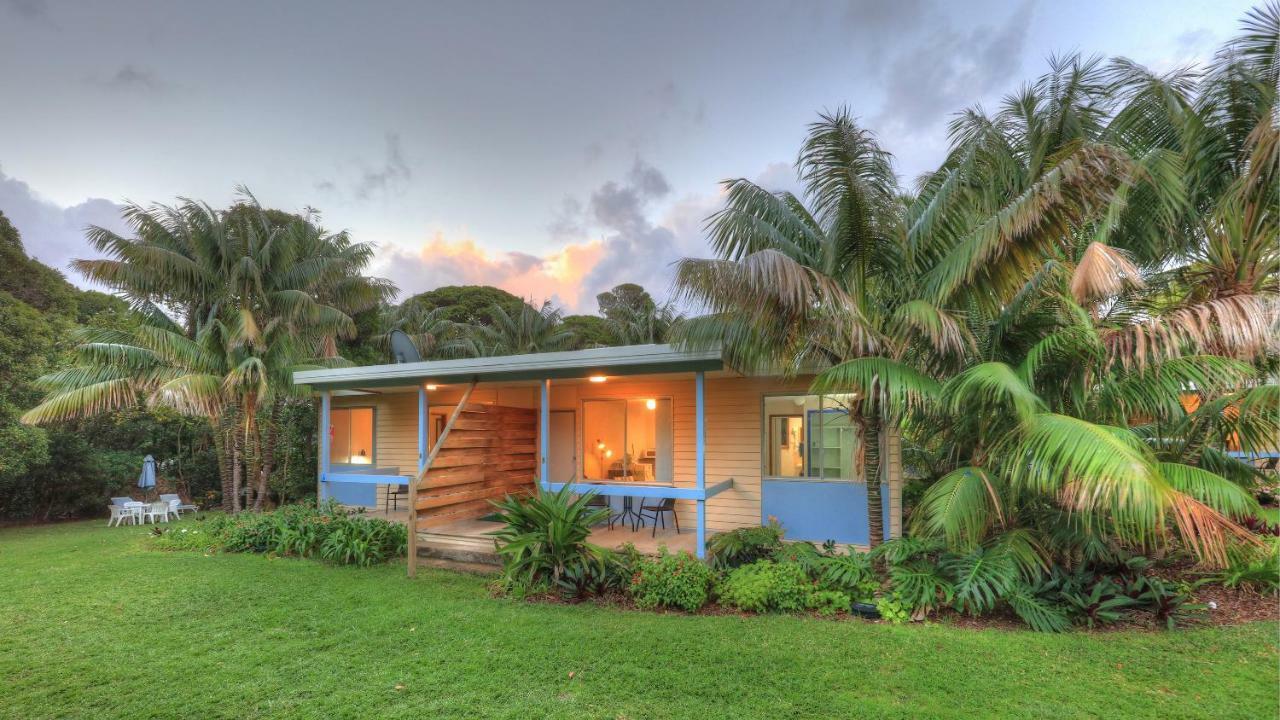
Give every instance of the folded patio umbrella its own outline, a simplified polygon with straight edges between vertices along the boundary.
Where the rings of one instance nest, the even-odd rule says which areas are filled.
[[[143,489],[145,497],[146,490],[156,485],[156,464],[154,459],[151,455],[147,455],[143,461],[142,471],[139,476],[138,481],[138,487]]]

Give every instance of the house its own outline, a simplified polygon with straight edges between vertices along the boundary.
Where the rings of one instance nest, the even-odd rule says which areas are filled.
[[[405,485],[413,557],[418,544],[470,537],[493,548],[483,531],[494,500],[509,494],[570,485],[606,498],[620,521],[613,529],[600,528],[601,541],[622,542],[632,536],[703,554],[707,535],[778,519],[789,538],[864,546],[868,541],[866,487],[855,462],[857,438],[846,410],[847,396],[809,394],[810,378],[750,377],[728,367],[718,351],[684,352],[667,345],[643,345],[562,352],[301,371],[294,378],[320,396],[321,428],[319,494],[345,504],[381,508]],[[884,527],[891,538],[901,534],[901,470],[899,438],[889,433],[882,439]],[[642,526],[634,516],[640,508],[666,503],[675,511],[661,515],[661,537],[648,515]]]

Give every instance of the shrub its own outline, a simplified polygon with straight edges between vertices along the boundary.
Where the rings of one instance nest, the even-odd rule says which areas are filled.
[[[678,608],[690,612],[696,611],[707,603],[714,576],[712,569],[700,560],[686,552],[671,554],[664,551],[658,558],[639,558],[630,586],[630,592],[637,606],[646,609],[658,607]]]
[[[767,525],[763,526],[740,528],[713,536],[707,543],[708,561],[712,567],[721,570],[731,569],[771,558],[782,549],[783,529],[777,522],[771,519]]]
[[[911,619],[911,607],[897,591],[876,599],[875,605],[882,619],[896,625],[905,623]]]
[[[289,505],[268,513],[244,513],[233,516],[217,516],[207,523],[209,530],[220,535],[224,549],[234,552],[272,553],[304,557],[318,557],[337,564],[367,566],[405,555],[407,551],[407,529],[400,524],[347,512],[332,502],[319,506],[305,504]]]
[[[152,549],[171,551],[187,551],[208,552],[220,549],[222,543],[221,536],[215,532],[210,532],[207,528],[195,527],[165,527],[155,526],[148,540]]]
[[[795,612],[811,607],[812,597],[818,589],[801,564],[790,562],[779,563],[763,560],[733,569],[719,586],[719,595],[721,602],[735,608],[752,612]]]
[[[1263,551],[1242,547],[1231,554],[1230,563],[1217,577],[1227,588],[1249,588],[1257,591],[1275,593],[1280,590],[1280,541],[1272,541],[1267,550]]]
[[[505,525],[494,534],[497,542],[497,551],[503,562],[502,584],[510,591],[520,594],[546,589],[553,589],[566,597],[579,598],[602,593],[619,574],[610,572],[610,566],[617,561],[611,551],[587,542],[592,526],[607,519],[609,509],[589,507],[590,494],[574,497],[570,485],[556,492],[539,492],[529,497],[510,496],[496,503],[498,520]]]
[[[849,611],[851,601],[850,596],[842,592],[831,590],[818,590],[811,593],[808,603],[809,608],[824,616],[830,616]]]

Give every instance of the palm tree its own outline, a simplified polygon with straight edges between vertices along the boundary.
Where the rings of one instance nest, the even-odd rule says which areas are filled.
[[[375,338],[375,342],[384,349],[390,349],[390,333],[397,330],[406,333],[422,358],[441,357],[455,340],[461,326],[447,318],[448,307],[427,308],[418,303],[407,302],[386,311],[382,324],[388,331]]]
[[[659,304],[651,302],[639,308],[624,307],[616,309],[606,320],[606,326],[617,345],[630,345],[663,343],[667,342],[683,318],[672,301]]]
[[[867,484],[870,543],[882,542],[880,437],[886,419],[893,423],[899,408],[923,400],[937,385],[924,368],[961,349],[965,342],[962,325],[932,304],[910,297],[911,278],[904,275],[903,201],[898,195],[890,158],[871,133],[859,127],[845,108],[812,123],[796,164],[809,207],[789,193],[772,193],[744,179],[725,182],[726,207],[707,222],[711,243],[720,259],[687,259],[679,262],[676,280],[679,296],[711,311],[684,323],[678,336],[683,344],[696,347],[721,346],[729,363],[744,371],[763,370],[795,375],[817,371],[813,391],[846,394],[849,414],[860,434],[853,466],[861,469]]]
[[[1223,474],[1238,478],[1251,472],[1206,441],[1233,434],[1251,447],[1265,442],[1280,428],[1263,408],[1276,398],[1276,385],[1240,390],[1256,373],[1248,363],[1211,355],[1188,355],[1139,365],[1120,362],[1108,353],[1098,321],[1063,294],[1046,298],[1020,322],[1041,338],[1025,351],[1015,343],[985,345],[989,354],[950,379],[943,388],[944,405],[928,424],[951,451],[951,468],[928,489],[912,517],[913,534],[945,538],[954,550],[967,550],[1012,530],[1028,533],[1040,551],[1063,565],[1117,558],[1120,551],[1146,550],[1171,543],[1174,529],[1182,542],[1208,564],[1225,564],[1227,544],[1252,538],[1231,520],[1252,514],[1258,506],[1249,491]],[[1191,404],[1189,388],[1204,402]],[[987,318],[991,327],[1008,318]],[[1012,328],[1011,336],[1022,336],[1022,328]]]
[[[442,352],[471,357],[482,357],[547,352],[566,349],[572,344],[574,337],[573,332],[562,325],[562,313],[553,307],[549,301],[545,301],[539,308],[525,302],[514,314],[496,303],[489,311],[493,319],[493,325],[472,325],[461,327],[462,337],[446,345]]]
[[[368,245],[352,243],[344,233],[328,234],[308,217],[289,216],[262,209],[246,191],[244,202],[225,213],[186,199],[177,206],[128,207],[124,214],[137,236],[128,239],[97,227],[90,230],[90,240],[108,259],[77,261],[78,269],[126,297],[140,313],[139,327],[127,332],[87,329],[77,350],[78,365],[42,379],[52,394],[22,418],[29,423],[51,422],[113,410],[143,402],[207,417],[213,425],[223,484],[223,505],[230,511],[241,510],[240,493],[247,475],[254,509],[260,507],[274,466],[278,415],[283,401],[306,397],[306,390],[292,385],[292,370],[318,363],[335,365],[334,339],[355,330],[348,313],[374,305],[394,291],[388,282],[359,275],[373,253]]]

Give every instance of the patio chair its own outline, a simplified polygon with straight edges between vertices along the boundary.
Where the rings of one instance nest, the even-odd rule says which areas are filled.
[[[175,517],[180,518],[182,512],[187,511],[192,512],[199,511],[199,506],[192,504],[186,504],[182,503],[179,494],[161,494],[158,499],[169,503]]]
[[[398,510],[398,503],[401,497],[407,498],[408,494],[408,484],[396,484],[388,486],[384,499],[384,512],[388,512],[392,510]]]
[[[602,508],[609,512],[606,518],[609,531],[613,529],[615,518],[608,496],[598,494],[594,494],[588,498],[587,508]]]
[[[663,498],[657,504],[649,505],[642,503],[638,514],[643,519],[651,515],[653,522],[653,529],[652,536],[656,538],[656,531],[661,520],[663,529],[665,529],[665,520],[662,519],[663,513],[670,513],[675,524],[677,535],[680,531],[678,520],[678,516],[675,510],[675,498]]]
[[[169,502],[161,501],[157,501],[149,504],[144,512],[144,520],[149,523],[158,522],[156,521],[168,523],[170,515],[173,511]]]
[[[135,515],[132,509],[127,507],[122,504],[113,504],[108,506],[110,513],[110,518],[108,524],[109,527],[125,524],[126,520],[131,523]]]

